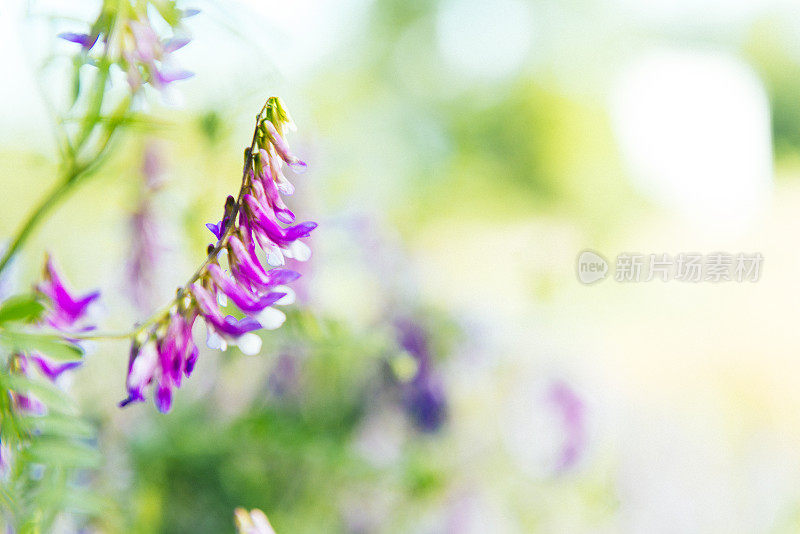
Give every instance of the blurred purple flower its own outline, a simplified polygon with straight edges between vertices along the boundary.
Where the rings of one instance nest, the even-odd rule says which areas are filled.
[[[153,203],[154,197],[163,184],[163,173],[161,155],[156,144],[151,142],[145,147],[142,168],[142,184],[139,203],[132,215],[129,223],[130,227],[131,245],[128,262],[126,268],[127,289],[135,305],[142,310],[151,309],[154,304],[154,281],[159,277],[161,257],[165,249]]]
[[[443,385],[440,378],[434,371],[432,367],[432,357],[430,352],[428,336],[418,323],[408,318],[403,318],[395,322],[398,344],[417,361],[417,368],[415,376],[408,382],[402,385],[403,401],[407,413],[417,427],[423,432],[434,432],[440,429],[446,420],[447,412],[447,401]]]
[[[586,411],[584,403],[572,387],[562,381],[556,381],[551,384],[548,393],[548,398],[558,412],[563,425],[564,439],[555,470],[561,472],[569,469],[577,463],[586,445]]]
[[[80,324],[86,317],[88,308],[99,296],[99,292],[95,291],[82,296],[76,296],[67,288],[52,259],[49,255],[46,260],[43,279],[37,287],[38,292],[45,298],[46,310],[39,324],[49,326],[65,334],[65,339],[69,342],[69,334],[91,330],[95,327]],[[29,377],[32,371],[31,362],[40,375],[54,382],[65,372],[80,366],[80,361],[62,363],[53,361],[44,354],[33,352],[27,354],[19,353],[12,354],[11,371]],[[34,414],[44,414],[45,406],[31,395],[12,393],[16,407],[23,412]]]

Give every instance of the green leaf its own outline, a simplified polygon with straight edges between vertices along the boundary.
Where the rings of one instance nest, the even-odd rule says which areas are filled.
[[[98,515],[109,508],[110,503],[107,498],[99,496],[81,488],[72,488],[63,496],[64,502],[64,507],[73,512],[84,514]]]
[[[39,352],[54,360],[61,361],[76,361],[81,359],[84,353],[81,348],[66,341],[58,336],[51,334],[38,334],[34,333],[10,331],[5,330],[0,337],[0,341],[11,350],[21,352]]]
[[[32,322],[40,318],[45,309],[44,305],[39,301],[35,295],[18,295],[9,298],[0,305],[0,323],[19,321]]]
[[[42,435],[49,436],[58,436],[91,439],[96,438],[96,431],[93,425],[81,418],[63,414],[49,413],[49,414],[32,418],[32,422],[40,431]]]
[[[7,389],[22,394],[27,394],[31,395],[47,406],[49,410],[65,413],[77,413],[77,408],[72,398],[53,384],[27,377],[23,375],[2,375],[2,386]]]
[[[97,467],[100,462],[100,455],[94,448],[71,440],[60,438],[41,438],[34,441],[25,452],[32,461],[46,465],[59,465],[64,467],[87,468]]]

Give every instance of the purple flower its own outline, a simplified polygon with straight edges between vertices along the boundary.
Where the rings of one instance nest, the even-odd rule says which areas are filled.
[[[177,36],[161,40],[145,14],[141,14],[138,19],[128,21],[127,29],[132,39],[125,41],[128,45],[123,47],[121,54],[124,61],[123,68],[127,71],[129,85],[135,90],[139,88],[144,81],[149,81],[153,87],[162,90],[175,81],[184,80],[194,76],[192,72],[172,67],[171,54],[187,45],[190,41],[186,36]],[[145,74],[144,79],[141,72]]]
[[[277,130],[271,121],[265,121],[266,130],[276,152],[295,172],[300,173],[305,172],[307,165],[293,154],[291,152],[287,143]]]
[[[85,318],[89,305],[97,299],[100,294],[96,291],[81,297],[75,296],[66,286],[56,268],[52,257],[47,257],[44,278],[37,288],[45,298],[46,310],[39,324],[49,326],[66,334],[66,339],[69,340],[69,334],[79,331],[91,330],[93,326],[81,326],[80,322]],[[54,383],[65,372],[79,366],[81,362],[58,363],[51,360],[44,354],[33,352],[28,354],[16,353],[12,355],[10,370],[21,375],[30,376],[34,369],[41,375]],[[32,414],[43,414],[46,410],[44,404],[32,396],[14,392],[12,396],[16,406],[21,411]]]
[[[288,147],[275,126],[260,114],[255,135],[258,151],[251,150],[246,153],[247,163],[238,202],[232,195],[227,198],[223,216],[219,223],[205,224],[218,241],[209,247],[209,255],[204,265],[186,286],[180,289],[172,309],[156,320],[132,347],[126,384],[128,396],[120,406],[145,400],[145,389],[151,386],[155,405],[160,412],[168,411],[172,403],[174,389],[180,387],[183,376],[189,377],[200,353],[192,340],[192,325],[197,317],[205,323],[207,330],[207,346],[224,350],[231,343],[247,354],[257,354],[261,348],[261,339],[253,330],[279,328],[287,317],[274,306],[293,303],[295,294],[286,285],[301,276],[296,271],[279,268],[266,268],[259,259],[258,247],[266,253],[268,265],[284,264],[284,258],[304,260],[310,256],[309,246],[302,242],[318,225],[312,221],[288,226],[295,218],[281,198],[280,192],[289,190],[280,170],[281,160],[270,154],[280,154],[285,163],[305,166],[288,151]],[[147,28],[136,27],[139,61],[155,61],[186,43],[159,43]],[[271,98],[265,107],[274,120],[289,121],[288,116],[277,99]],[[230,301],[246,316],[240,320],[223,310]],[[223,252],[227,252],[229,273],[220,266]]]
[[[75,368],[79,366],[82,362],[74,362],[56,363],[37,353],[32,353],[29,358],[34,362],[41,373],[53,382],[64,372]]]
[[[252,195],[244,194],[244,200],[253,217],[249,222],[254,225],[250,228],[261,242],[270,242],[282,248],[284,248],[292,242],[309,235],[318,225],[314,222],[306,222],[285,228],[281,227],[274,213],[266,210],[256,200]]]
[[[181,313],[170,314],[166,333],[154,343],[147,343],[143,346],[133,345],[129,362],[128,377],[126,383],[129,396],[119,404],[122,407],[135,402],[145,401],[144,388],[155,383],[154,401],[158,410],[163,413],[168,411],[171,406],[173,388],[180,387],[182,377],[191,375],[198,356],[198,350],[192,338],[192,327],[197,315],[190,312],[188,317]]]
[[[51,306],[46,316],[47,322],[53,327],[62,331],[69,331],[79,319],[83,318],[89,305],[99,297],[99,291],[92,292],[80,297],[73,296],[63,282],[51,257],[47,258],[44,281],[36,288],[49,299]]]
[[[275,303],[287,294],[279,292],[270,292],[263,296],[252,293],[245,285],[237,285],[235,281],[229,275],[225,274],[219,266],[215,264],[211,264],[208,268],[213,280],[219,289],[229,297],[239,309],[248,314],[255,315],[262,311],[267,307]]]
[[[427,335],[419,324],[409,319],[401,319],[396,322],[397,337],[399,345],[417,361],[417,370],[415,376],[408,382],[402,385],[403,401],[407,413],[416,426],[424,432],[434,432],[441,428],[446,419],[447,405],[444,388],[439,377],[432,369],[432,362]]]

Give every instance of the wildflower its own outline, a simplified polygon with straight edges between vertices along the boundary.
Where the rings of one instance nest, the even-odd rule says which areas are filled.
[[[43,281],[37,287],[38,291],[48,299],[50,306],[45,316],[45,320],[49,325],[58,330],[67,333],[75,329],[79,321],[85,317],[89,305],[99,297],[99,291],[93,291],[81,297],[73,297],[71,293],[67,288],[57,270],[54,261],[48,256],[46,263]],[[93,328],[78,328],[83,331],[92,329]]]
[[[416,360],[417,365],[416,372],[411,380],[403,384],[403,400],[405,408],[415,425],[424,432],[433,432],[441,428],[445,420],[447,411],[445,394],[443,386],[439,378],[432,369],[432,356],[430,352],[427,335],[420,325],[408,319],[403,319],[396,322],[398,342],[400,346]]]
[[[242,186],[237,199],[228,196],[220,223],[206,225],[217,240],[210,246],[208,258],[196,275],[181,289],[167,312],[151,321],[132,345],[127,382],[128,397],[121,402],[121,406],[145,400],[145,389],[150,385],[154,390],[154,401],[159,411],[166,412],[171,408],[173,389],[180,387],[182,376],[189,377],[200,353],[192,338],[192,327],[199,318],[206,326],[208,348],[225,350],[229,345],[235,345],[246,354],[257,354],[261,348],[261,339],[254,330],[279,328],[287,317],[274,306],[293,303],[294,293],[286,286],[301,276],[295,271],[284,268],[266,268],[259,258],[259,248],[269,259],[283,258],[308,259],[311,249],[303,242],[317,226],[313,221],[284,226],[294,221],[294,216],[280,197],[279,181],[284,180],[281,167],[284,163],[301,169],[306,165],[289,152],[285,140],[276,141],[278,135],[291,121],[278,98],[270,98],[258,118],[253,145],[247,150]],[[244,317],[239,318],[224,312],[229,302],[236,306]]]
[[[67,335],[67,340],[71,334],[93,330],[94,326],[81,326],[81,322],[86,318],[89,306],[99,297],[99,291],[94,291],[83,296],[74,296],[63,281],[52,258],[47,256],[43,280],[37,287],[38,292],[44,297],[47,308],[41,322]],[[11,370],[16,373],[29,376],[33,368],[53,383],[65,372],[79,366],[81,362],[56,362],[37,352],[27,353],[14,353],[11,362]],[[44,406],[37,399],[14,392],[15,403],[20,410],[30,413],[41,414],[45,411]]]
[[[138,3],[130,8],[128,16],[122,15],[122,10],[115,18],[101,14],[89,33],[81,33],[67,32],[59,34],[60,38],[80,45],[87,52],[91,51],[100,40],[104,44],[106,53],[112,52],[111,58],[127,75],[128,83],[135,92],[145,83],[150,83],[154,88],[162,90],[173,82],[191,77],[193,73],[173,66],[171,54],[190,43],[189,38],[180,33],[172,37],[161,39],[151,24],[147,11],[147,3]],[[182,30],[180,23],[183,19],[198,14],[197,10],[189,9],[184,11],[176,10],[175,15],[176,23],[174,29]]]
[[[266,515],[260,509],[254,509],[249,512],[242,508],[236,508],[234,518],[238,534],[276,534]]]

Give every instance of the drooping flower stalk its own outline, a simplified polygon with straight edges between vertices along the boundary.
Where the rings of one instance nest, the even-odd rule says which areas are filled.
[[[253,330],[278,328],[287,317],[273,306],[292,303],[294,294],[285,286],[300,276],[298,272],[284,268],[286,258],[304,261],[310,257],[310,249],[304,241],[317,225],[313,221],[294,224],[295,216],[286,206],[279,193],[291,194],[294,188],[282,173],[284,163],[298,173],[306,167],[290,150],[284,135],[294,125],[278,97],[271,97],[258,115],[251,145],[246,151],[241,187],[237,198],[229,197],[225,203],[223,216],[219,223],[207,225],[217,241],[210,245],[207,258],[186,284],[177,290],[175,299],[134,331],[127,378],[128,397],[121,402],[121,406],[146,400],[145,389],[152,387],[155,406],[162,412],[168,411],[172,403],[172,392],[193,371],[199,352],[192,336],[193,325],[199,319],[206,324],[208,347],[222,349],[234,343],[245,353],[254,354],[260,351],[261,340]],[[245,317],[238,319],[222,310],[230,299]],[[259,257],[259,252],[266,257],[263,263]]]

